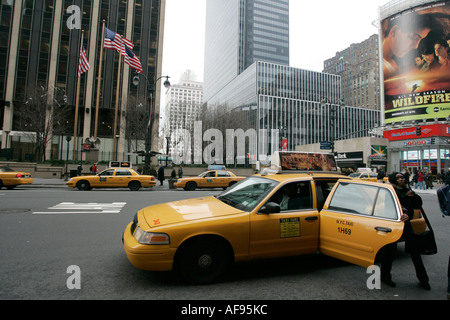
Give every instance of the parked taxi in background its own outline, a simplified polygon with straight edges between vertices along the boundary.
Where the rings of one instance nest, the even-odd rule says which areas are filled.
[[[137,191],[142,187],[144,188],[149,187],[153,187],[157,184],[153,175],[141,175],[131,168],[129,166],[127,162],[120,163],[114,162],[109,165],[116,165],[116,167],[110,167],[102,171],[95,175],[88,175],[73,177],[65,184],[69,187],[76,188],[79,190],[90,190],[93,188],[115,188],[126,187],[133,191]]]
[[[348,176],[356,179],[360,179],[366,181],[376,182],[378,181],[377,177],[377,173],[371,172],[353,172]]]
[[[400,219],[402,209],[392,186],[388,184],[365,182],[337,174],[333,155],[292,152],[276,152],[273,156],[271,167],[277,170],[252,176],[239,182],[219,195],[171,202],[147,207],[138,211],[123,233],[124,250],[131,264],[139,269],[156,271],[177,270],[188,280],[198,284],[216,281],[234,263],[252,260],[314,253],[318,252],[365,267],[373,264],[378,252],[385,246],[399,240],[402,235],[404,224]],[[312,172],[295,173],[294,169],[300,169],[323,168],[321,173]]]
[[[10,190],[14,189],[17,185],[32,184],[33,182],[33,178],[31,178],[31,174],[27,172],[23,172],[17,171],[5,165],[0,165],[0,188],[5,187],[9,190]]]
[[[202,173],[196,177],[191,177],[181,178],[177,180],[173,185],[178,188],[183,188],[186,190],[192,191],[198,188],[221,188],[225,189],[242,180],[246,177],[237,176],[230,171],[225,170],[225,168],[221,168],[221,169],[209,170]],[[214,166],[210,166],[210,169],[214,169]]]

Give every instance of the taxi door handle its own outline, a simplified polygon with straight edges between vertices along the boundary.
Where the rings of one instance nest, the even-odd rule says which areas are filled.
[[[319,218],[316,216],[309,216],[311,217],[306,217],[305,220],[307,221],[311,221],[316,220]]]
[[[376,227],[374,228],[378,231],[389,233],[392,232],[392,229],[383,227]]]

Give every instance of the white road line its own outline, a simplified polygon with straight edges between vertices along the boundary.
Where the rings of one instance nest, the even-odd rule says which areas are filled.
[[[45,214],[49,215],[66,214],[85,214],[120,213],[121,209],[125,206],[126,202],[100,203],[81,203],[67,202],[63,202],[47,209],[51,211],[36,212],[32,212],[32,214],[39,214],[43,215]],[[61,211],[66,210],[68,211]]]

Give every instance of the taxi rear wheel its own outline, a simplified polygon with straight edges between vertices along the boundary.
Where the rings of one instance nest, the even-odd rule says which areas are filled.
[[[182,250],[177,261],[177,267],[183,277],[191,283],[200,284],[205,284],[214,282],[220,279],[230,265],[231,259],[229,247],[221,241],[215,239],[205,238],[200,238],[202,239],[195,240],[185,246]]]
[[[197,186],[195,182],[191,181],[187,183],[185,187],[186,190],[193,191],[195,190]]]
[[[76,187],[81,191],[85,191],[90,190],[90,186],[89,182],[85,180],[82,180],[77,182]]]
[[[131,191],[138,191],[141,187],[141,186],[140,182],[136,181],[131,181],[128,186]]]

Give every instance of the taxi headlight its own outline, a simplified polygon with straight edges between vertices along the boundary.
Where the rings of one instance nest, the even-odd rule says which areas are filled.
[[[137,227],[134,233],[134,236],[137,241],[142,244],[157,245],[165,245],[170,243],[170,239],[168,235],[163,233],[156,233],[143,231],[140,227]]]

